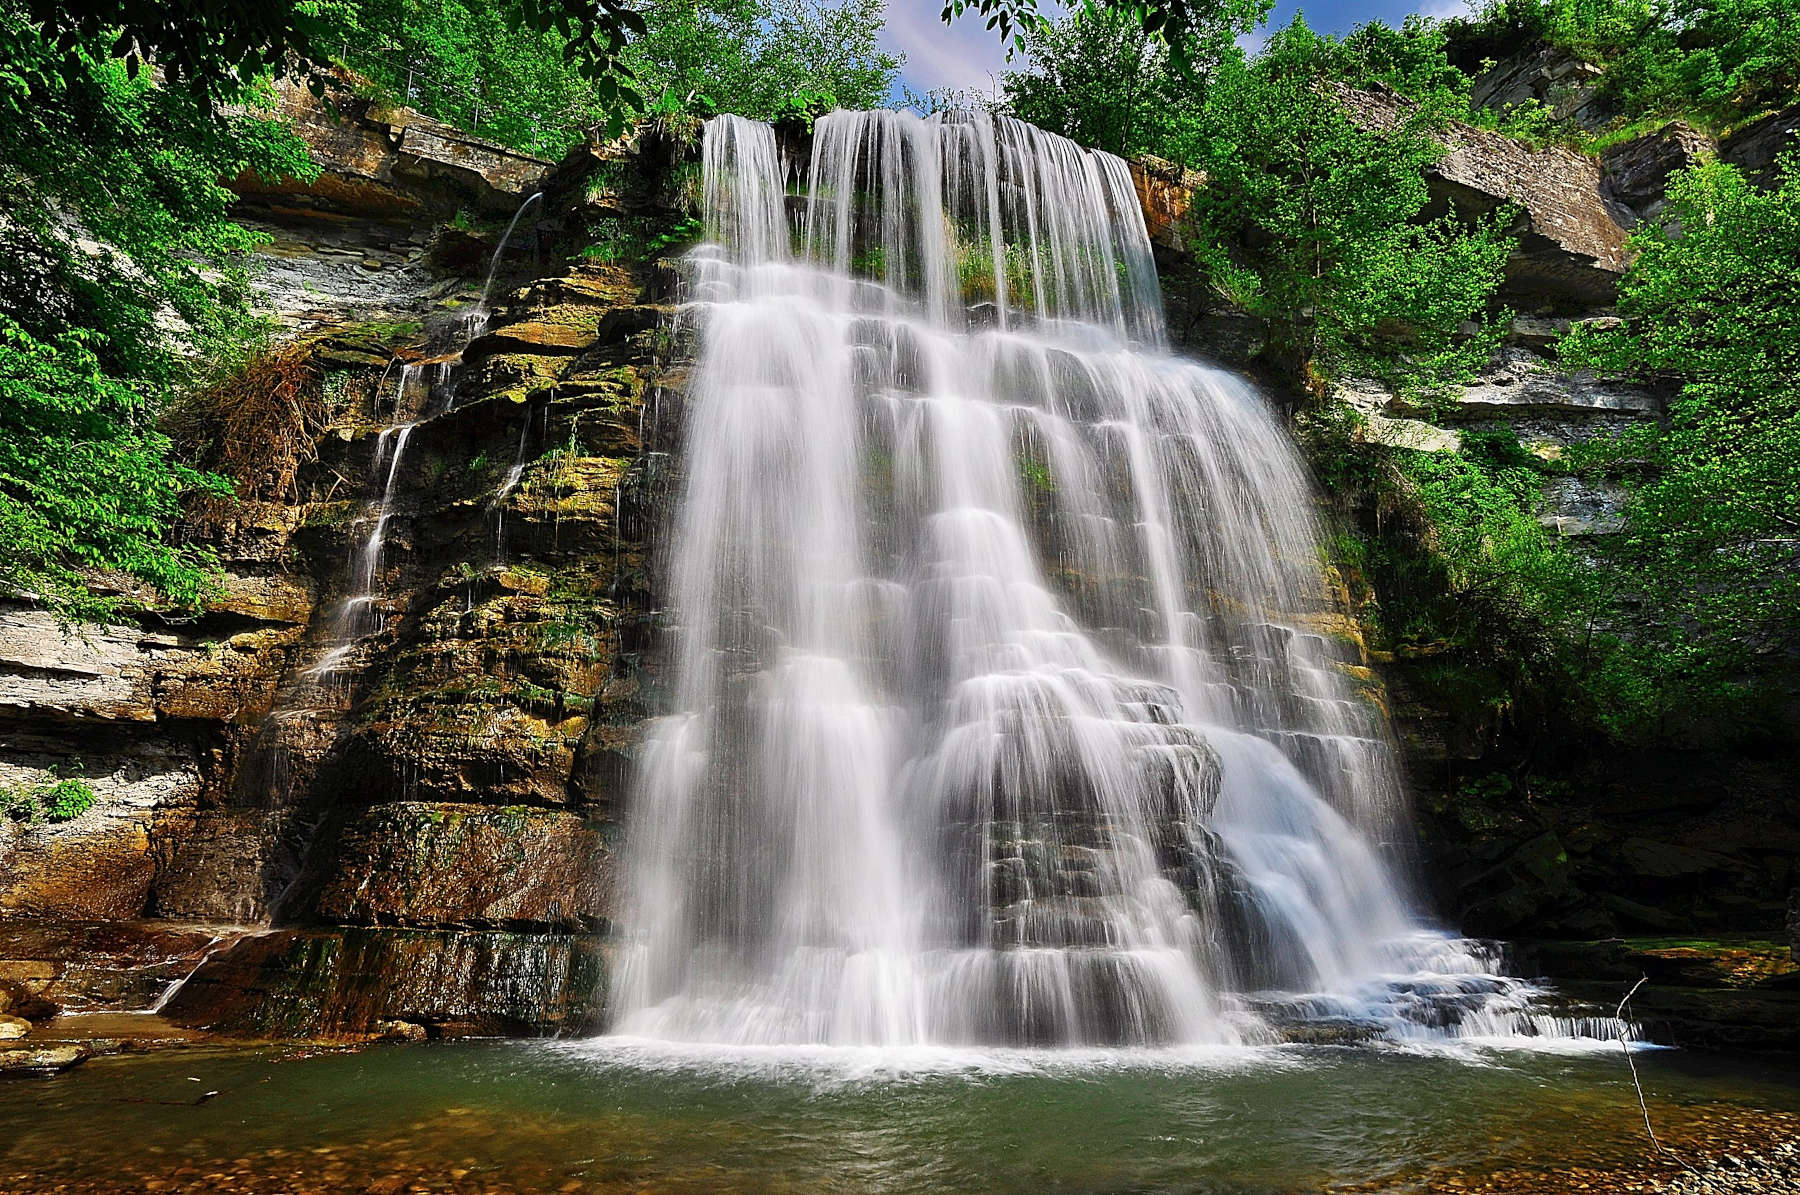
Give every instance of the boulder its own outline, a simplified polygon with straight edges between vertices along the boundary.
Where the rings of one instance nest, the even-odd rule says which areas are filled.
[[[1643,387],[1582,372],[1559,371],[1543,358],[1524,350],[1508,347],[1487,369],[1456,396],[1456,404],[1465,417],[1482,417],[1500,413],[1550,412],[1578,416],[1603,413],[1626,413],[1634,415],[1653,415],[1662,411],[1660,396]]]
[[[249,171],[229,184],[237,195],[288,217],[305,212],[397,221],[453,216],[461,208],[497,216],[511,214],[538,185],[550,162],[471,136],[409,108],[385,106],[355,94],[356,79],[342,72],[323,97],[316,97],[301,83],[285,79],[276,84],[278,111],[308,147],[321,172],[312,182],[289,179],[268,181]]]
[[[92,1050],[78,1043],[40,1046],[0,1048],[0,1076],[49,1077],[70,1069],[92,1057]]]
[[[1558,148],[1534,150],[1502,134],[1458,123],[1439,134],[1446,154],[1426,172],[1435,198],[1442,204],[1474,216],[1510,205],[1522,214],[1520,246],[1507,263],[1504,293],[1515,301],[1538,306],[1585,308],[1612,302],[1625,266],[1624,231],[1636,216],[1603,191],[1600,163],[1594,158]],[[1384,87],[1364,89],[1337,85],[1332,90],[1361,126],[1377,131],[1398,128],[1413,107],[1411,101]]]

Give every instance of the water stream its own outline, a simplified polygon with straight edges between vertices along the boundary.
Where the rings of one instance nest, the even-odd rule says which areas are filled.
[[[670,706],[649,732],[627,829],[626,935],[611,999],[614,1033],[706,1043],[1121,1045],[1266,1042],[1297,1021],[1392,1038],[1621,1031],[1616,1022],[1574,1022],[1541,1010],[1538,990],[1505,974],[1496,950],[1431,928],[1403,882],[1407,816],[1383,717],[1355,681],[1356,654],[1327,588],[1307,471],[1265,399],[1237,375],[1167,353],[1151,249],[1126,163],[1007,118],[840,112],[819,120],[792,219],[784,163],[770,127],[727,115],[709,122],[703,147],[707,242],[687,259],[689,318],[701,343],[683,417],[682,488],[666,537]]]

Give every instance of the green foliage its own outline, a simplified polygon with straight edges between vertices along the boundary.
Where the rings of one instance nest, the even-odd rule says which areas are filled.
[[[86,71],[81,58],[98,56],[98,50],[123,59],[133,79],[146,60],[161,69],[172,88],[195,94],[205,107],[220,99],[230,99],[269,70],[289,69],[309,75],[314,92],[323,92],[326,55],[348,44],[349,35],[365,28],[343,18],[354,10],[349,0],[213,0],[207,3],[168,4],[159,0],[92,0],[76,5],[27,0],[23,14],[0,24],[0,58],[17,59],[21,50],[41,41],[52,51],[29,77],[34,93],[48,95],[78,83]],[[510,33],[541,38],[551,37],[571,71],[588,82],[593,96],[614,123],[645,105],[633,71],[622,57],[628,44],[647,30],[636,0],[509,0],[495,11]]]
[[[1448,22],[1447,30],[1458,64],[1476,70],[1482,60],[1503,58],[1536,44],[1546,44],[1602,68],[1599,90],[1626,122],[1647,116],[1680,117],[1714,129],[1741,123],[1791,102],[1800,90],[1800,29],[1790,0],[1492,0],[1471,17]]]
[[[516,22],[510,8],[463,0],[328,0],[351,66],[373,78],[385,93],[440,118],[529,152],[557,157],[597,125],[617,131],[629,110],[655,116],[728,111],[771,120],[824,106],[876,106],[885,100],[901,60],[878,47],[884,0],[660,0],[633,13],[641,27],[618,49],[616,64],[631,77],[630,94],[597,84],[559,31]]]
[[[1290,378],[1356,372],[1384,377],[1418,394],[1466,376],[1491,354],[1499,325],[1486,312],[1511,245],[1503,212],[1470,227],[1449,216],[1427,221],[1424,169],[1443,153],[1432,134],[1462,97],[1443,81],[1441,49],[1413,56],[1375,52],[1385,40],[1365,30],[1345,41],[1315,34],[1296,18],[1254,61],[1226,56],[1207,90],[1200,117],[1175,141],[1175,156],[1209,176],[1191,208],[1202,265],[1214,287],[1268,322],[1270,362]],[[1333,87],[1344,82],[1367,82],[1384,72],[1420,92],[1422,102],[1401,111],[1395,128],[1375,132],[1354,120]]]
[[[1170,48],[1176,66],[1185,71],[1190,65],[1190,51],[1215,46],[1222,37],[1248,32],[1266,17],[1273,0],[1085,0],[1067,6],[1077,19],[1089,19],[1115,24],[1135,24],[1145,34],[1163,40]],[[986,27],[997,32],[1002,41],[1012,43],[1012,49],[1026,50],[1031,32],[1040,30],[1050,20],[1041,13],[1037,0],[945,0],[940,17],[947,23],[966,15],[984,18]]]
[[[1373,645],[1413,661],[1410,684],[1437,707],[1478,718],[1491,728],[1503,721],[1533,727],[1591,717],[1590,681],[1607,647],[1594,628],[1605,611],[1606,578],[1536,519],[1547,465],[1528,453],[1509,431],[1464,432],[1460,451],[1436,453],[1386,447],[1363,440],[1353,411],[1331,405],[1304,414],[1298,428],[1330,491],[1358,497],[1371,516],[1360,536],[1341,536],[1332,557],[1379,593],[1379,605],[1364,612]]]
[[[350,67],[374,81],[385,96],[487,137],[529,152],[558,156],[590,128],[643,103],[639,92],[597,89],[584,72],[584,62],[567,54],[568,43],[562,32],[519,21],[508,6],[476,3],[471,0],[340,0],[322,6],[336,24],[338,45]]]
[[[1023,38],[1029,68],[1008,73],[1003,84],[1007,103],[1020,118],[1088,145],[1123,155],[1165,152],[1182,124],[1196,119],[1201,91],[1173,66],[1167,41],[1146,32],[1141,23],[1126,14],[1105,10],[1031,25]]]
[[[18,784],[0,784],[0,809],[11,819],[32,824],[43,822],[57,823],[72,820],[88,810],[97,801],[97,795],[86,781],[78,777],[62,778],[54,767],[36,780]],[[80,762],[75,760],[73,767],[79,771]]]
[[[885,0],[664,0],[647,8],[648,32],[632,49],[633,60],[647,87],[660,92],[701,97],[710,108],[764,120],[819,112],[821,103],[852,108],[877,107],[885,103],[903,59],[880,48],[879,41],[885,22]]]
[[[48,40],[26,38],[15,28],[3,44],[9,55],[0,66],[0,336],[0,531],[9,549],[0,560],[0,593],[34,595],[63,620],[103,619],[120,604],[118,592],[145,585],[178,606],[197,606],[210,585],[208,555],[168,538],[185,494],[227,492],[225,482],[171,460],[169,441],[156,427],[159,414],[200,363],[252,333],[238,260],[255,239],[226,216],[230,195],[218,181],[245,172],[308,177],[314,172],[301,142],[259,113],[253,92],[238,112],[208,109],[183,92],[157,85],[90,45],[71,66]],[[63,89],[35,92],[33,81],[54,68]]]
[[[1570,363],[1615,373],[1681,381],[1667,421],[1606,447],[1612,459],[1649,465],[1630,495],[1624,532],[1612,540],[1610,558],[1631,601],[1633,631],[1608,679],[1622,729],[1659,725],[1676,715],[1713,713],[1745,718],[1772,666],[1781,666],[1800,626],[1800,155],[1789,154],[1775,189],[1759,190],[1728,164],[1703,164],[1673,178],[1666,212],[1630,238],[1636,259],[1621,286],[1621,327],[1581,326],[1560,348]]]
[[[778,125],[794,125],[810,133],[818,119],[841,106],[833,92],[806,88],[798,92],[782,97],[773,108],[770,119]]]
[[[84,87],[96,52],[105,46],[107,56],[122,57],[128,75],[135,79],[147,59],[162,71],[170,87],[197,94],[207,102],[234,97],[239,90],[291,58],[302,69],[320,64],[316,43],[329,26],[305,6],[286,0],[236,0],[199,4],[172,4],[159,0],[87,0],[74,5],[45,0],[27,0],[0,22],[0,57],[12,64],[31,59],[31,69],[24,77],[39,97]]]
[[[1374,22],[1341,39],[1315,34],[1299,19],[1273,36],[1259,56],[1248,60],[1218,24],[1183,48],[1148,33],[1125,6],[1099,5],[1052,23],[1030,23],[1023,36],[1029,67],[1008,74],[1005,94],[1017,115],[1077,140],[1124,154],[1150,152],[1204,172],[1208,183],[1196,193],[1188,218],[1205,282],[1217,297],[1268,322],[1265,358],[1284,377],[1312,380],[1350,372],[1383,378],[1416,398],[1466,377],[1491,355],[1505,318],[1490,318],[1489,306],[1511,245],[1505,210],[1471,225],[1448,216],[1427,221],[1424,169],[1443,153],[1433,135],[1450,118],[1467,114],[1470,80],[1448,62],[1443,32],[1436,23],[1410,17],[1398,30]],[[1343,88],[1391,87],[1411,100],[1390,130],[1368,129],[1345,108]]]

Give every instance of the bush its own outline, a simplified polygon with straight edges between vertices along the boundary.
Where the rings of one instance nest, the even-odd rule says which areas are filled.
[[[33,824],[42,822],[61,823],[77,818],[95,804],[98,796],[85,780],[76,777],[62,778],[53,767],[42,777],[34,781],[13,785],[0,784],[0,808],[13,820]]]

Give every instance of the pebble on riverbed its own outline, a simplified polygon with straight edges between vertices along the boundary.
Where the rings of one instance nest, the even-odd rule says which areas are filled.
[[[1743,1193],[1800,1193],[1800,1143],[1790,1142],[1774,1146],[1763,1152],[1729,1153],[1693,1171],[1675,1178],[1661,1189],[1667,1195],[1739,1195]]]

